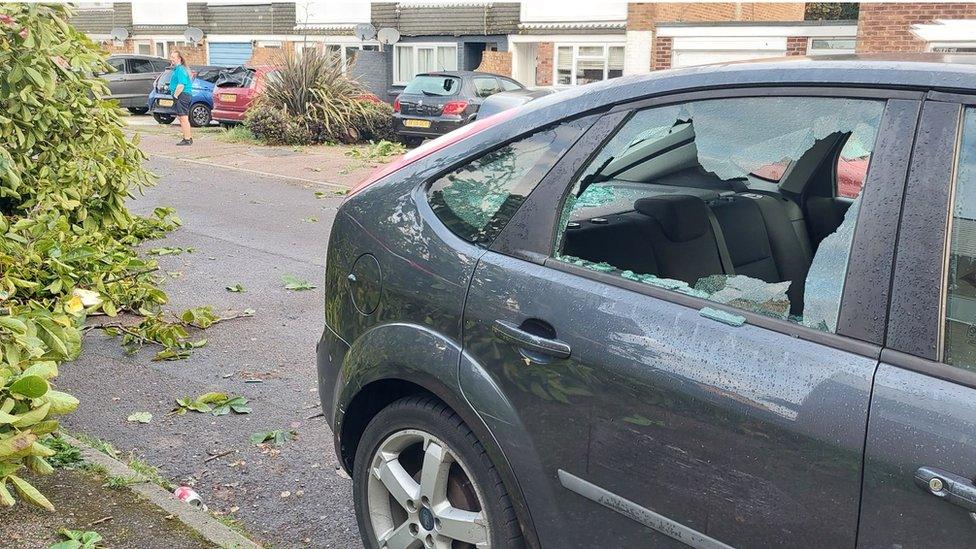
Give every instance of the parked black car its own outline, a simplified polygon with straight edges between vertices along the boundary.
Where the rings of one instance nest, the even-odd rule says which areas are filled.
[[[325,328],[317,347],[319,393],[342,465],[352,475],[356,513],[365,547],[671,547],[946,547],[972,544],[976,505],[976,119],[976,67],[935,55],[909,60],[860,58],[783,60],[672,70],[580,87],[487,118],[411,152],[353,191],[340,208],[330,235],[325,281]],[[838,178],[839,165],[865,162],[867,170]]]
[[[470,71],[447,71],[443,72],[418,74],[394,101],[394,130],[404,141],[416,145],[425,138],[436,137],[454,130],[472,121],[484,99],[499,92],[523,89],[522,85],[512,79],[489,73]]]
[[[121,107],[127,108],[132,114],[145,114],[148,110],[147,102],[155,80],[171,63],[167,60],[162,58],[135,54],[115,54],[108,57],[108,64],[116,70],[105,74],[101,77],[106,80],[111,94],[111,98],[117,99]]]
[[[502,92],[492,95],[484,100],[476,114],[476,118],[486,118],[503,111],[521,106],[529,102],[551,94],[557,91],[553,88],[542,88],[530,89],[524,88],[524,89]]]

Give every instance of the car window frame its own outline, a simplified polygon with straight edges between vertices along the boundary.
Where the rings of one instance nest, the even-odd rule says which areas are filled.
[[[148,59],[134,58],[128,58],[126,61],[126,74],[135,75],[146,75],[155,73],[155,65],[152,60]],[[149,71],[137,72],[134,70],[136,62],[142,62],[147,64],[152,70]]]
[[[880,356],[886,327],[873,319],[886,317],[895,250],[894,233],[887,239],[879,237],[893,231],[897,223],[891,223],[891,215],[898,219],[901,213],[901,197],[908,174],[908,160],[913,140],[905,140],[903,130],[914,136],[917,129],[918,116],[910,117],[912,105],[917,110],[925,96],[925,91],[886,88],[863,88],[838,86],[756,86],[711,89],[662,95],[623,103],[610,108],[550,171],[551,181],[542,181],[535,191],[495,240],[491,250],[546,266],[561,271],[631,290],[640,294],[696,309],[711,307],[745,317],[748,323],[787,335],[874,357]],[[852,245],[835,333],[825,332],[787,321],[727,306],[714,302],[583,268],[553,259],[550,254],[559,214],[550,204],[562,204],[563,198],[592,159],[634,113],[640,110],[672,104],[711,99],[784,96],[811,97],[831,97],[839,99],[873,99],[887,101],[875,143],[880,158],[869,168],[865,186],[873,179],[890,182],[874,184],[871,193],[865,193]],[[855,259],[863,256],[887,261],[880,273],[874,264]],[[894,100],[902,111],[909,106],[909,117],[888,111]],[[871,215],[879,210],[887,207],[888,215]],[[887,148],[882,158],[880,148],[883,139]],[[508,227],[519,227],[519,232],[508,231]],[[855,306],[857,302],[868,303],[868,307]],[[867,280],[868,273],[875,277]]]
[[[423,176],[420,183],[414,189],[414,194],[420,196],[425,208],[449,234],[461,242],[485,250],[490,250],[495,241],[509,227],[535,191],[561,161],[573,148],[591,127],[598,117],[590,112],[533,128],[488,147],[479,148],[438,170]],[[473,242],[451,231],[447,224],[437,215],[430,203],[428,192],[432,185],[440,179],[485,156],[505,147],[528,138],[549,128],[571,124],[576,122],[579,126],[574,134],[567,133],[559,140],[565,144],[562,152],[548,168],[543,170],[540,166],[534,166],[530,171],[539,170],[539,182],[520,205],[512,216],[491,242]]]
[[[881,360],[895,366],[976,389],[976,371],[944,363],[944,327],[948,288],[947,274],[951,242],[952,203],[957,186],[956,171],[960,151],[963,117],[965,108],[976,108],[976,95],[936,92],[929,92],[924,103],[918,132],[919,138],[912,159],[912,168],[906,188],[903,213],[898,228],[898,254],[892,280],[892,297],[885,348]],[[944,219],[942,224],[934,224],[933,219]],[[919,270],[918,265],[928,266]]]

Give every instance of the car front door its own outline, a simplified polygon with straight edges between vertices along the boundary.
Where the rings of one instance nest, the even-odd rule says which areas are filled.
[[[512,462],[544,547],[730,546],[849,547],[855,546],[863,448],[872,380],[881,350],[895,230],[919,106],[918,94],[900,94],[900,99],[843,98],[844,91],[821,91],[813,98],[788,90],[734,90],[663,98],[635,112],[615,112],[598,121],[542,182],[476,268],[465,306],[463,334],[465,353],[485,370],[515,411],[510,416],[488,407],[479,409]],[[833,177],[840,148],[856,138],[873,156],[866,186],[831,237],[813,247],[812,262],[789,282],[807,286],[803,306],[789,301],[782,278],[788,270],[784,241],[798,242],[807,229],[794,201],[750,175],[786,157],[790,179]],[[766,211],[783,222],[755,233]],[[766,256],[756,258],[751,244],[763,239]],[[710,284],[724,285],[725,299],[707,289]],[[573,231],[572,240],[577,256],[565,254]],[[477,409],[479,396],[465,394]],[[462,388],[468,374],[462,364]]]
[[[972,547],[976,538],[976,324],[976,97],[949,97],[936,93],[924,106],[905,198],[905,207],[900,230],[887,343],[875,381],[866,446],[864,492],[858,547]]]
[[[117,99],[125,94],[126,76],[126,62],[125,58],[120,58],[117,57],[108,59],[107,63],[112,67],[113,71],[100,75],[107,83],[110,92],[112,97]]]

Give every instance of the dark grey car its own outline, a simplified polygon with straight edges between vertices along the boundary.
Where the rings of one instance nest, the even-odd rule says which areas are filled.
[[[109,56],[108,62],[115,70],[102,76],[107,82],[112,98],[118,100],[121,107],[126,108],[134,114],[143,114],[149,111],[148,98],[157,77],[170,66],[170,62],[163,58],[134,54],[118,54]]]
[[[357,517],[366,547],[938,547],[970,545],[976,528],[976,147],[976,68],[929,55],[915,60],[869,59],[771,61],[667,71],[584,86],[491,117],[413,151],[350,195],[337,214],[327,256],[325,330],[317,348],[320,398],[334,429],[337,454],[353,479]]]
[[[513,79],[489,73],[472,71],[443,71],[432,73],[418,74],[395,100],[393,125],[395,133],[405,141],[419,144],[423,139],[443,135],[471,122],[475,117],[482,102],[493,95],[505,91],[520,90],[524,87]]]

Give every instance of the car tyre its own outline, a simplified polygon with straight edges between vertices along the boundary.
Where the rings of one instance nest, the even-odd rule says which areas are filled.
[[[209,126],[211,119],[211,110],[205,103],[196,103],[191,106],[189,113],[189,120],[192,127],[204,127]]]
[[[175,120],[175,117],[171,115],[159,114],[153,114],[153,117],[157,123],[165,125],[170,124]]]
[[[500,476],[477,437],[456,413],[438,399],[431,396],[410,396],[397,401],[380,411],[368,424],[358,444],[353,471],[354,497],[357,519],[365,547],[372,549],[403,547],[429,548],[433,547],[474,548],[478,542],[495,549],[522,548],[524,544],[514,507]]]
[[[126,109],[132,114],[137,115],[142,115],[146,114],[149,110],[149,108],[147,107],[130,107]]]
[[[414,148],[420,146],[423,142],[425,138],[419,137],[407,137],[403,136],[405,137],[400,137],[400,141],[409,148]]]

